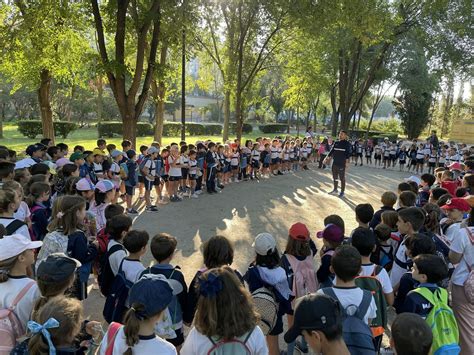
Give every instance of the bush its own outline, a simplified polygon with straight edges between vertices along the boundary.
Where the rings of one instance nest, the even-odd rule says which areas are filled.
[[[118,136],[122,136],[123,132],[123,126],[122,122],[105,121],[107,122],[99,122],[97,125],[98,133],[99,137],[106,137],[110,138],[114,137],[114,135]],[[150,123],[144,122],[137,122],[137,137],[141,137],[153,135],[153,127]]]
[[[42,122],[39,120],[26,120],[24,121],[18,121],[18,131],[25,136],[31,139],[35,138],[42,133]],[[78,127],[76,123],[68,122],[53,122],[56,137],[57,135],[65,139],[71,132],[76,131]]]
[[[247,134],[252,133],[253,129],[253,126],[251,125],[252,124],[244,123],[242,128],[242,132],[243,134]],[[229,125],[229,129],[232,134],[235,134],[236,132],[237,124],[234,122],[230,122]]]
[[[185,124],[186,132],[187,133],[192,136],[200,135],[204,135],[205,133],[205,128],[203,124],[190,122]]]
[[[167,137],[174,136],[179,136],[181,131],[181,123],[177,122],[164,122],[163,129],[163,136]]]
[[[154,134],[154,126],[151,124],[147,122],[138,122],[137,127],[137,136],[140,137],[153,136]]]
[[[204,127],[205,131],[205,135],[211,135],[209,136],[216,135],[220,135],[222,134],[223,126],[220,124],[205,124]]]
[[[280,124],[274,123],[276,124],[269,124],[259,125],[259,128],[261,132],[266,133],[285,133],[287,130],[288,126],[285,124]]]

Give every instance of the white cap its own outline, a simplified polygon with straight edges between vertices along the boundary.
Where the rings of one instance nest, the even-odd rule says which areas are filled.
[[[254,248],[257,254],[264,256],[266,256],[267,255],[269,251],[276,249],[277,245],[275,238],[269,233],[261,233],[256,236],[254,243],[252,245]]]
[[[19,255],[25,251],[31,249],[35,249],[41,247],[44,243],[41,241],[32,241],[28,238],[19,234],[15,234],[10,236],[6,236],[0,239],[0,262]]]
[[[148,147],[147,153],[150,154],[159,153],[159,149],[153,146],[152,145],[149,149]]]
[[[412,181],[416,183],[418,184],[416,185],[420,185],[421,183],[421,179],[417,176],[414,175],[410,176],[411,177],[405,179],[406,182]]]

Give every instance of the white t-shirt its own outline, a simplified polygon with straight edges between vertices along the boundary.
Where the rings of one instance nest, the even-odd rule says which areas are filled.
[[[5,282],[0,284],[0,310],[9,307],[13,302],[16,297],[26,285],[33,281],[33,280],[25,276],[20,277],[11,277]],[[26,323],[30,320],[33,307],[36,301],[41,295],[36,282],[34,283],[25,295],[17,305],[15,311],[15,313],[26,331]]]
[[[29,239],[30,239],[30,236],[28,228],[26,225],[23,225],[14,232],[14,234],[20,234]],[[13,217],[0,217],[0,222],[5,228],[16,219]]]
[[[450,250],[454,252],[459,254],[463,254],[462,259],[456,267],[451,278],[451,280],[455,285],[462,286],[466,280],[469,274],[468,262],[472,269],[474,265],[474,246],[471,242],[468,233],[467,229],[464,228],[459,230],[451,245],[450,246]],[[473,236],[472,237],[474,240],[474,227],[468,227]]]
[[[379,280],[382,286],[383,292],[384,294],[388,294],[393,292],[393,288],[388,274],[386,270],[383,267],[379,273],[379,274],[375,275],[378,280]],[[371,276],[374,271],[375,267],[375,264],[362,264],[362,270],[360,274],[358,275],[363,276]]]
[[[203,335],[194,327],[193,327],[186,338],[186,339],[180,352],[181,355],[198,355],[207,354],[213,345],[207,336]],[[263,333],[260,328],[256,326],[246,343],[252,355],[268,355],[268,350],[265,337]]]
[[[109,258],[109,263],[112,271],[115,276],[116,276],[119,270],[120,266],[120,264],[124,258],[128,256],[128,252],[124,249],[122,250],[118,250],[113,253]],[[121,244],[116,241],[112,239],[110,239],[110,240],[107,247],[108,252],[114,245]]]
[[[13,214],[13,218],[18,219],[24,222],[25,222],[27,217],[28,219],[31,215],[30,209],[25,201],[21,201],[18,210]]]
[[[449,226],[446,231],[444,235],[450,245],[454,240],[455,238],[459,233],[461,229],[461,224],[460,222],[458,223],[454,223]],[[442,224],[443,222],[443,220],[439,222]]]
[[[145,269],[144,265],[138,260],[132,260],[125,258],[123,261],[122,268],[123,273],[124,271],[125,277],[126,279],[134,283],[137,282],[141,274]]]
[[[360,287],[344,288],[339,288],[333,285],[333,289],[341,305],[345,309],[353,304],[357,306],[361,304],[363,296],[363,291]],[[376,318],[376,314],[377,308],[375,301],[372,296],[372,299],[370,305],[365,315],[363,320],[368,324],[368,320]],[[321,289],[316,292],[319,294],[325,294]]]
[[[173,167],[171,166],[172,162],[174,164],[175,162],[180,164],[181,160],[181,157],[176,158],[176,159],[170,156],[168,158],[168,164],[170,165],[169,172],[169,176],[177,177],[181,177],[181,172],[182,174],[181,167]]]
[[[150,181],[154,181],[155,180],[154,178],[156,175],[156,163],[150,158],[146,158],[147,160],[144,164],[143,168],[144,167],[148,168],[148,173],[146,177],[145,175],[146,180]],[[151,176],[152,176],[152,178],[148,177]]]
[[[137,355],[147,355],[151,354],[170,355],[176,355],[177,353],[175,347],[170,343],[162,339],[155,335],[146,337],[142,336],[139,336],[139,342],[133,346],[132,350],[132,354]],[[123,326],[118,332],[115,339],[112,354],[123,354],[129,347],[126,343],[126,339]],[[105,355],[108,346],[107,342],[108,336],[108,332],[104,337],[99,350],[99,355]]]
[[[395,262],[394,261],[393,266],[390,274],[390,278],[391,282],[393,288],[394,287],[399,284],[400,280],[404,273],[405,273],[410,270],[401,267]],[[395,258],[399,260],[404,263],[406,263],[411,259],[406,255],[406,251],[405,240],[403,240],[398,249],[396,253]]]

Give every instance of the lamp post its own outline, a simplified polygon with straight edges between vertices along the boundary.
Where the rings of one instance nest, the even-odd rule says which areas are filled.
[[[185,96],[186,92],[185,84],[186,86],[185,77],[186,71],[185,73],[186,66],[186,42],[185,19],[185,0],[183,0],[182,5],[182,60],[181,83],[181,140],[184,141],[185,139],[185,117],[186,113],[185,111],[186,105],[186,101]]]

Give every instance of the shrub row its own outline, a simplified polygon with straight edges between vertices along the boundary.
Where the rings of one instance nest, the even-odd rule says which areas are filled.
[[[18,121],[17,126],[18,124],[18,131],[25,136],[31,139],[35,139],[39,135],[42,133],[42,122],[39,120],[27,120],[23,121]],[[72,132],[78,129],[78,124],[71,122],[53,122],[56,137],[57,135],[65,139]]]
[[[97,127],[99,137],[106,137],[111,138],[115,135],[122,136],[123,130],[123,126],[122,122],[104,121],[106,122],[98,122]],[[142,122],[137,122],[137,136],[142,137],[153,135],[153,127],[150,123]]]
[[[285,124],[262,124],[264,125],[259,125],[259,128],[261,132],[266,133],[284,133],[287,131],[287,127],[289,127]]]
[[[253,131],[253,127],[252,125],[248,123],[244,123],[242,129],[242,133],[247,134],[252,132]],[[230,122],[229,125],[229,129],[232,134],[235,134],[236,132],[237,124],[234,122]]]

